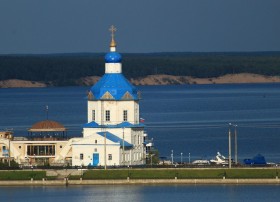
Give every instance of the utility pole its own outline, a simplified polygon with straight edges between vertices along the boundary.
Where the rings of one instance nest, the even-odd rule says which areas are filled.
[[[124,147],[124,127],[123,130],[123,140],[122,141],[123,145],[121,146],[123,146],[122,150],[123,158],[123,165],[125,165],[125,160]]]
[[[237,125],[234,125],[235,129],[235,162],[236,166],[238,163],[237,150],[238,149],[237,142]]]
[[[105,171],[107,169],[106,156],[107,158],[106,153],[106,132],[107,132],[105,129],[104,136],[104,167]]]
[[[229,155],[228,162],[229,168],[231,168],[231,128],[232,124],[230,122],[229,124],[228,139],[229,144],[228,147],[229,151]]]
[[[8,156],[9,154],[8,163],[9,168],[11,165],[10,161],[11,155],[10,149],[11,151],[10,144],[11,138],[10,133],[8,137],[9,139],[9,148],[8,152],[9,150]]]

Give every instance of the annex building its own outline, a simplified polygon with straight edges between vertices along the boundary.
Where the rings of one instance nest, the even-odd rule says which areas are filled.
[[[61,124],[55,121],[47,120],[36,123],[29,129],[27,137],[14,137],[10,131],[0,132],[0,160],[5,161],[13,160],[22,165],[61,165],[84,166],[105,166],[142,165],[146,163],[147,152],[152,148],[152,143],[147,141],[147,135],[144,131],[145,126],[140,120],[139,102],[141,98],[140,93],[122,74],[122,57],[116,50],[116,44],[114,36],[116,30],[113,25],[110,29],[112,36],[110,46],[110,50],[105,56],[105,75],[88,91],[88,108],[87,112],[88,122],[83,125],[83,137],[71,138],[67,138],[67,129]]]

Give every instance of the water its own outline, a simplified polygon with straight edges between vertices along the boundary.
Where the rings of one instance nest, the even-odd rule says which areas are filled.
[[[141,109],[141,117],[145,118],[145,122],[149,136],[153,138],[156,146],[160,150],[160,155],[170,157],[171,150],[174,150],[175,160],[179,161],[182,153],[183,161],[188,161],[189,155],[191,161],[200,158],[210,159],[219,151],[225,155],[228,155],[228,123],[237,124],[238,140],[238,152],[240,162],[244,158],[250,158],[259,153],[263,154],[268,161],[280,162],[280,150],[279,146],[280,134],[280,84],[243,84],[241,85],[202,85],[180,86],[150,86],[138,87],[142,91],[143,99],[140,103]],[[212,186],[175,185],[151,186],[147,185],[123,186],[81,186],[59,187],[0,187],[1,201],[61,201],[187,201],[266,201],[274,201],[278,196],[279,186],[261,185],[256,186],[250,185],[244,186],[238,185]],[[49,118],[61,122],[69,129],[68,136],[80,136],[82,130],[81,125],[87,122],[87,101],[86,92],[89,87],[64,87],[62,88],[10,89],[0,89],[0,129],[13,128],[16,136],[27,136],[27,130],[36,122],[46,119],[45,106],[49,105]]]
[[[188,160],[188,156],[190,152],[191,159],[203,158],[207,159],[212,158],[215,153],[219,151],[226,155],[228,150],[228,123],[232,123],[237,124],[239,159],[250,158],[259,153],[263,154],[269,161],[280,162],[279,142],[280,128],[280,84],[248,84],[244,85],[209,85],[187,86],[151,87],[142,90],[144,99],[142,103],[143,116],[148,118],[148,128],[163,156],[170,156],[171,150],[173,150],[178,162],[182,151],[184,160]]]
[[[275,185],[264,185],[260,186],[252,185],[226,185],[222,186],[212,185],[156,185],[158,186],[149,185],[117,186],[106,185],[102,186],[81,186],[59,187],[1,187],[0,191],[1,201],[16,202],[14,201],[30,202],[41,201],[39,202],[52,201],[63,201],[72,202],[81,201],[85,202],[94,201],[98,202],[109,201],[120,201],[124,202],[129,201],[139,202],[170,201],[206,201],[210,202],[223,201],[233,202],[234,201],[256,201],[254,202],[263,201],[274,201],[278,199],[279,186]]]
[[[173,149],[175,161],[180,161],[182,152],[183,161],[189,162],[189,155],[191,161],[202,158],[207,159],[213,158],[219,150],[223,155],[228,155],[228,123],[237,124],[238,144],[238,155],[240,162],[245,158],[251,158],[259,153],[265,156],[268,161],[280,162],[280,151],[279,147],[280,133],[280,84],[241,84],[239,85],[194,85],[172,86],[139,86],[143,99],[140,103],[140,116],[144,118],[149,136],[153,138],[160,155],[169,158]],[[13,128],[16,136],[27,136],[27,130],[36,122],[46,119],[45,105],[49,105],[49,118],[62,123],[67,127],[69,136],[80,136],[82,130],[81,125],[87,122],[87,101],[86,92],[89,87],[62,87],[64,88],[8,89],[0,89],[0,129]]]

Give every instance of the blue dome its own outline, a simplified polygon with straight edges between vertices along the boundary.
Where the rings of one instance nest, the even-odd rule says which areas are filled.
[[[126,93],[130,93],[131,99],[135,100],[139,99],[137,90],[134,86],[129,83],[122,74],[115,73],[111,73],[109,74],[105,74],[91,89],[91,91],[93,95],[96,100],[102,99],[103,95],[107,92],[108,92],[113,96],[114,100],[122,100]]]
[[[122,58],[120,54],[116,52],[110,52],[106,54],[105,57],[105,62],[108,63],[117,63],[121,62]]]

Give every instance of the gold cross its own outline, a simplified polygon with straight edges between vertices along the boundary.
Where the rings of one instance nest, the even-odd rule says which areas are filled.
[[[111,32],[112,40],[114,38],[114,34],[117,30],[115,26],[113,25],[112,24],[109,30]]]
[[[114,34],[117,30],[115,26],[113,25],[112,25],[109,30],[111,33],[112,38],[111,42],[110,47],[116,47],[116,43],[114,39]]]

